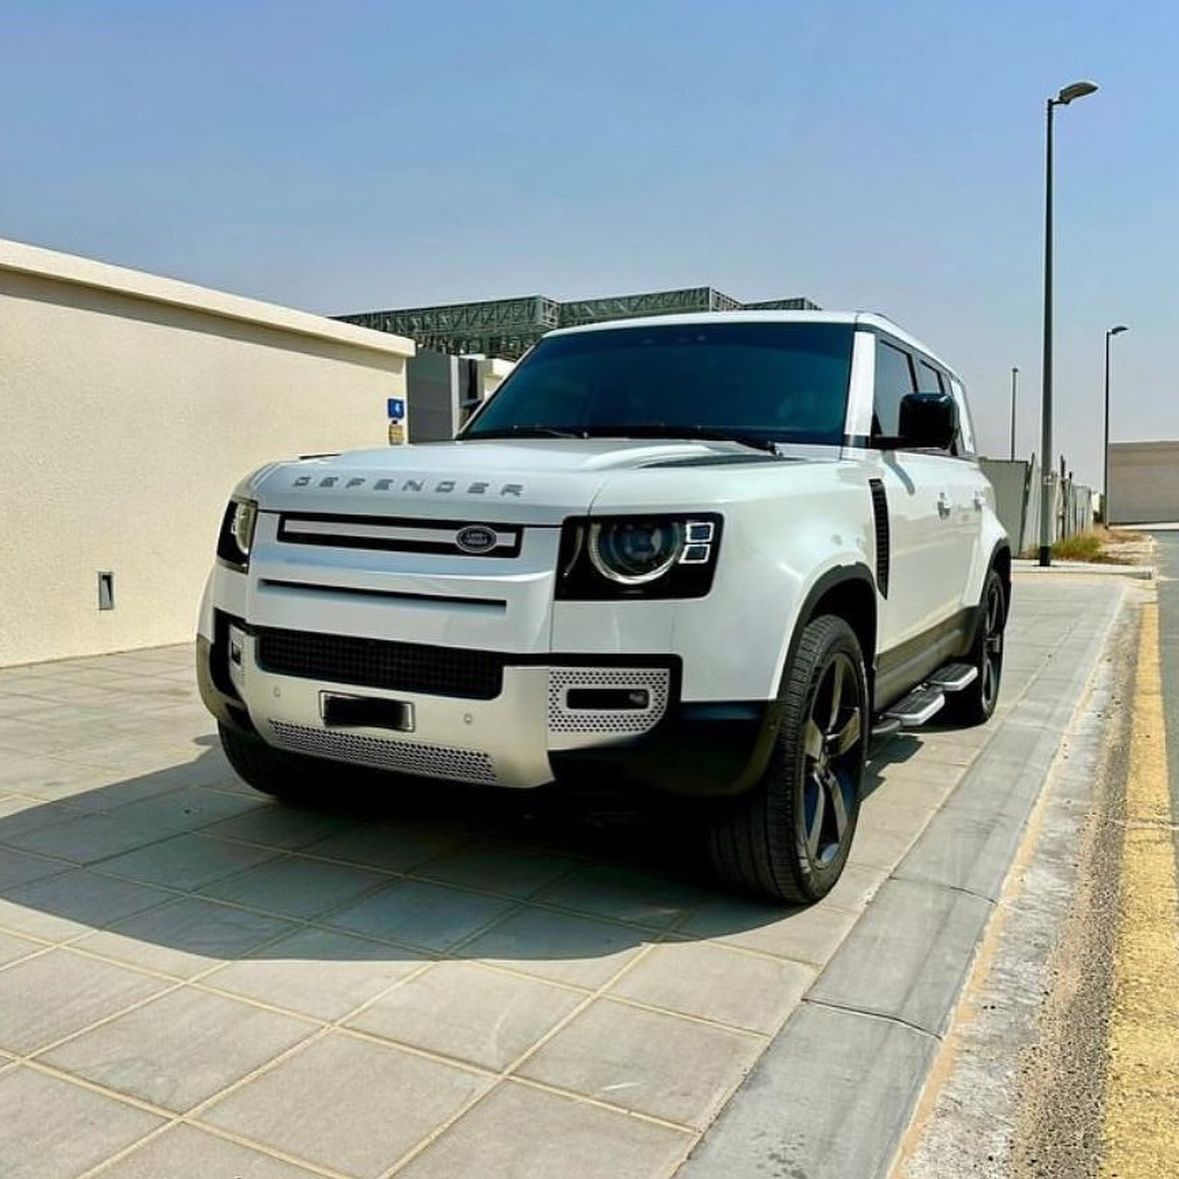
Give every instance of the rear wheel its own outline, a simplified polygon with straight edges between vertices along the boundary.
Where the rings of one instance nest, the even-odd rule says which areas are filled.
[[[975,679],[965,689],[947,696],[945,720],[964,726],[983,724],[992,717],[998,698],[1002,671],[1007,604],[1003,581],[995,570],[991,569],[987,576],[980,605],[980,613],[973,646],[967,660],[978,671]]]
[[[856,829],[869,728],[867,685],[862,653],[854,631],[843,619],[829,615],[812,620],[803,631],[791,666],[787,669],[781,722],[770,762],[758,785],[715,821],[709,833],[710,857],[720,877],[743,889],[793,903],[812,903],[828,893],[842,874]]]

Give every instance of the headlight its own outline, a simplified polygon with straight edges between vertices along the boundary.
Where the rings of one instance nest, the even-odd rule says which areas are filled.
[[[721,521],[718,515],[701,513],[688,516],[646,516],[566,520],[563,532],[557,590],[557,598],[580,600],[625,597],[668,598],[697,598],[709,593],[719,548]]]
[[[602,576],[625,585],[640,585],[663,576],[681,555],[684,544],[684,526],[678,521],[644,520],[625,520],[605,523],[591,523],[589,534],[589,557],[594,567]]]
[[[234,498],[230,500],[224,515],[218,539],[217,554],[220,559],[234,568],[243,571],[247,568],[257,519],[257,502],[250,500]]]

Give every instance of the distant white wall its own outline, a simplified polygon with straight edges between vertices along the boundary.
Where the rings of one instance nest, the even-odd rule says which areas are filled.
[[[1179,521],[1179,441],[1112,443],[1109,450],[1109,515],[1111,523],[1158,523]]]
[[[405,359],[414,353],[411,341],[328,319],[0,239],[0,666],[183,641],[193,636],[199,597],[226,499],[239,478],[270,459],[387,444],[386,398],[405,395]],[[97,573],[115,573],[115,610],[98,611]]]
[[[479,360],[478,365],[478,374],[481,387],[481,395],[484,400],[494,392],[514,367],[514,363],[503,359],[494,358]]]

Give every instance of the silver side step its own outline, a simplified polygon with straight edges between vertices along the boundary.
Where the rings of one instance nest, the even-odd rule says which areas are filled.
[[[923,685],[915,689],[899,701],[888,707],[882,714],[885,719],[895,720],[904,728],[918,727],[928,722],[945,704],[945,694],[940,688]]]
[[[939,689],[944,692],[955,692],[963,690],[977,679],[978,671],[976,666],[965,663],[954,663],[943,666],[926,681],[927,686]]]

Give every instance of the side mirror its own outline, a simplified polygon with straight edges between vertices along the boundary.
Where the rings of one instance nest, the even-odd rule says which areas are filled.
[[[959,425],[957,404],[951,395],[941,392],[907,394],[901,400],[899,410],[899,434],[903,446],[915,448],[950,449],[958,433]]]

